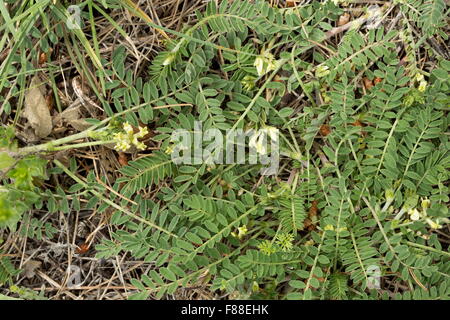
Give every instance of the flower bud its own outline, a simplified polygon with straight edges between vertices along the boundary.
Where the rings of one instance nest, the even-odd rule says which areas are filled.
[[[394,191],[391,189],[387,189],[385,192],[385,197],[387,202],[392,202],[394,199]]]
[[[430,207],[431,201],[428,199],[424,199],[421,201],[421,205],[422,209],[426,210],[426,209]]]

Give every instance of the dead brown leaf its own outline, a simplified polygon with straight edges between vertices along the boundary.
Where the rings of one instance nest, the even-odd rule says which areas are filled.
[[[372,86],[373,88],[373,83],[369,78],[365,77],[363,79],[364,88],[365,86],[366,90],[371,90]]]
[[[350,19],[350,15],[348,13],[344,13],[344,14],[340,16],[338,21],[337,25],[340,26],[344,25],[348,23]]]
[[[80,109],[81,103],[77,104],[69,107],[62,112],[56,115],[53,119],[53,127],[63,126],[64,123],[68,124],[78,131],[84,131],[92,125],[86,122],[82,113]]]
[[[326,136],[330,134],[331,133],[331,129],[329,125],[328,124],[324,124],[320,127],[319,131],[322,136]]]
[[[30,86],[25,96],[25,106],[23,116],[28,120],[28,124],[33,128],[35,133],[37,137],[41,138],[45,138],[51,133],[53,128],[51,115],[47,105],[46,99],[44,95],[44,88],[41,80],[38,75],[35,75],[31,81]]]
[[[30,260],[24,264],[24,273],[27,278],[30,279],[34,277],[36,273],[35,270],[39,268],[42,264],[42,261]]]

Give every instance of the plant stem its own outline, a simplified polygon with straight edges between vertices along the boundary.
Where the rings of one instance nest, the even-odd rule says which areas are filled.
[[[72,144],[58,147],[55,147],[48,151],[58,151],[70,149],[74,148],[78,148],[90,146],[106,144],[110,144],[116,142],[112,140],[108,141],[99,141],[85,142],[76,144]]]
[[[38,145],[25,147],[18,150],[18,154],[21,155],[27,155],[25,154],[40,152],[45,151],[54,150],[56,146],[76,140],[82,139],[88,137],[90,133],[94,132],[93,131],[90,127],[89,129],[73,135],[50,141],[46,143]]]

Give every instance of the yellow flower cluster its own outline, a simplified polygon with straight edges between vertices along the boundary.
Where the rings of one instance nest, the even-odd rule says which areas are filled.
[[[242,81],[241,79],[241,83],[243,86],[244,90],[249,91],[255,88],[256,82],[256,78],[252,76],[248,75],[244,77]]]
[[[422,199],[421,206],[423,210],[421,211],[417,210],[416,208],[412,208],[408,210],[409,217],[411,221],[417,221],[421,219],[424,219],[432,229],[439,229],[443,227],[440,223],[440,219],[438,218],[435,220],[430,219],[427,215],[427,210],[430,206],[431,202],[429,199]]]
[[[143,137],[148,134],[148,127],[139,127],[139,132],[135,134],[133,128],[127,121],[123,125],[123,132],[115,133],[114,136],[114,140],[116,141],[115,150],[120,151],[125,151],[129,149],[133,144],[137,149],[142,150],[146,148],[145,144],[139,141],[138,139]]]
[[[274,56],[267,50],[263,49],[260,54],[256,59],[255,58],[254,65],[257,71],[258,76],[260,77],[271,71],[275,70],[279,65],[280,62],[276,60]]]

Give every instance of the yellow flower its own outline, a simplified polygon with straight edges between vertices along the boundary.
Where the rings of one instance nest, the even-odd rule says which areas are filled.
[[[123,127],[124,131],[128,134],[133,134],[134,132],[133,127],[127,122],[126,121],[123,125]]]
[[[233,236],[239,238],[237,239],[242,239],[242,237],[246,235],[248,231],[247,227],[245,225],[241,227],[238,227],[238,234],[237,234],[234,232],[232,232],[232,234]]]
[[[426,218],[426,222],[429,224],[432,229],[438,229],[442,228],[442,226],[436,222],[432,221],[430,218]]]
[[[418,89],[420,92],[424,92],[426,89],[427,85],[427,81],[424,80],[420,82],[419,85]]]
[[[274,56],[269,52],[264,50],[262,50],[260,55],[255,59],[254,65],[257,71],[258,76],[262,76],[267,73],[276,69],[279,64],[279,62],[275,60]]]
[[[256,68],[258,75],[261,76],[265,74],[264,65],[264,61],[263,57],[259,56],[255,59],[254,65]]]
[[[249,145],[250,147],[256,149],[257,153],[262,154],[262,155],[266,154],[266,149],[263,143],[264,139],[264,135],[260,131],[252,135],[251,139],[250,137]]]
[[[255,292],[259,292],[260,288],[259,289],[259,284],[255,281],[253,281],[252,286],[252,291]]]
[[[323,66],[321,65],[316,69],[315,76],[318,78],[324,77],[330,73],[329,67],[327,66]]]
[[[270,126],[269,126],[264,129],[266,129],[268,134],[271,138],[272,141],[278,141],[278,137],[279,131],[277,128]]]
[[[149,133],[148,130],[148,128],[146,127],[139,127],[139,132],[136,134],[134,135],[137,136],[138,138],[142,138]]]
[[[422,74],[418,73],[416,75],[416,81],[419,82],[424,80],[424,76]]]
[[[256,151],[261,154],[264,155],[266,152],[266,150],[262,143],[259,140],[258,143],[256,145]]]
[[[175,58],[175,54],[176,53],[172,52],[168,54],[166,58],[161,65],[166,66],[172,63]]]
[[[165,151],[166,154],[170,154],[174,152],[172,151],[174,151],[172,146],[167,146],[166,150]]]
[[[417,73],[415,79],[419,84],[418,89],[418,91],[423,92],[426,90],[427,85],[427,81],[425,81],[423,74]]]
[[[420,214],[418,210],[416,209],[410,209],[408,212],[412,221],[418,221],[420,218]]]
[[[392,189],[389,189],[385,190],[385,195],[386,201],[391,202],[394,200],[394,191]]]
[[[424,199],[421,201],[421,205],[424,210],[425,210],[430,207],[431,201],[428,199]]]
[[[138,143],[134,143],[137,148],[137,149],[141,150],[145,150],[146,149],[146,145],[145,144],[141,142],[136,142]]]
[[[241,79],[241,83],[243,86],[244,90],[248,91],[251,90],[255,87],[255,82],[256,78],[248,75],[244,77],[242,81]]]
[[[128,140],[121,139],[117,137],[116,139],[118,140],[114,148],[118,151],[124,151],[128,150],[131,146]],[[117,134],[115,135],[121,135],[119,134],[121,133]]]

